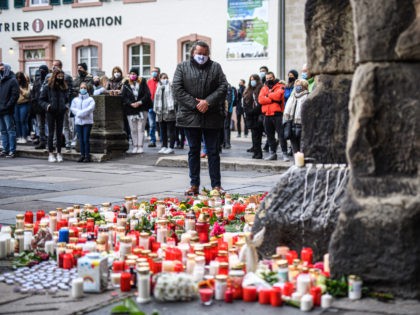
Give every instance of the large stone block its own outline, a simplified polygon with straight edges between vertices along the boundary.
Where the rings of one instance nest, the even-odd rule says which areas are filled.
[[[396,47],[396,52],[398,56],[402,59],[415,60],[420,60],[420,0],[413,0],[416,12],[416,18],[412,24],[399,36]]]
[[[306,4],[305,15],[305,24],[307,36],[306,41],[308,66],[312,74],[321,74],[352,73],[355,68],[355,50],[353,30],[352,10],[350,4],[350,0],[308,0]]]
[[[317,163],[346,163],[346,156],[345,152],[347,137],[348,115],[348,104],[352,79],[352,75],[319,75],[316,87],[304,104],[302,111],[302,121],[303,127],[302,146],[305,156],[314,158]]]
[[[354,274],[361,276],[365,285],[376,291],[388,292],[404,298],[420,298],[420,248],[419,244],[420,236],[420,200],[418,196],[395,196],[379,199],[375,198],[357,199],[352,198],[345,203],[341,211],[337,227],[333,234],[330,249],[330,258],[332,277]]]
[[[415,194],[415,185],[410,179],[417,175],[419,164],[418,156],[420,145],[420,132],[419,128],[420,114],[420,90],[417,86],[417,81],[413,80],[420,72],[420,63],[370,63],[359,66],[355,74],[351,91],[350,110],[349,136],[347,148],[349,161],[354,174],[353,185],[360,195],[385,195],[393,193]],[[380,176],[385,177],[379,186],[375,181]]]
[[[414,21],[416,15],[414,7],[413,0],[368,0],[350,0],[353,10],[356,44],[356,62],[361,63],[372,61],[390,61],[406,59],[403,54],[400,58],[396,51],[397,42],[400,36]]]
[[[273,190],[266,196],[257,213],[253,228],[254,233],[265,227],[266,231],[263,244],[258,249],[260,254],[265,257],[274,254],[277,246],[285,245],[295,250],[300,251],[302,247],[311,247],[314,251],[314,258],[318,260],[327,252],[331,235],[335,228],[339,213],[340,207],[343,201],[348,181],[348,171],[343,165],[335,167],[320,165],[304,168],[292,167],[284,174],[280,178]]]

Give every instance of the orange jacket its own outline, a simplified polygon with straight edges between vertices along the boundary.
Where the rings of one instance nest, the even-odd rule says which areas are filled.
[[[274,116],[276,112],[281,113],[284,111],[284,97],[285,85],[281,84],[277,81],[271,90],[267,85],[263,86],[259,94],[258,101],[262,107],[262,113],[266,116]]]

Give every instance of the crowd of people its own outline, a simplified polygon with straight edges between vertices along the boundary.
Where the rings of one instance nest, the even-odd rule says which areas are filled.
[[[231,130],[235,127],[232,117],[235,110],[237,137],[248,136],[249,130],[252,137],[252,147],[248,149],[254,159],[262,159],[265,153],[265,160],[277,160],[277,150],[280,145],[282,160],[287,161],[292,154],[300,151],[302,105],[314,87],[314,79],[304,64],[300,78],[297,70],[290,70],[286,81],[279,80],[265,65],[259,69],[259,73],[251,74],[247,81],[241,79],[237,88],[227,82],[220,65],[209,58],[210,50],[206,43],[198,42],[191,48],[191,60],[178,64],[172,83],[169,76],[157,67],[151,68],[151,78],[147,80],[139,75],[139,69],[133,66],[126,75],[119,66],[114,66],[110,77],[90,75],[86,63],[79,63],[75,79],[63,72],[63,63],[55,59],[51,69],[42,64],[36,72],[33,85],[24,72],[13,73],[9,65],[0,62],[0,122],[2,146],[1,157],[14,158],[16,154],[16,144],[25,144],[30,139],[37,149],[49,151],[48,162],[63,162],[62,148],[70,149],[75,146],[77,137],[80,147],[80,157],[78,162],[90,162],[90,135],[94,121],[95,100],[91,96],[104,94],[121,96],[124,115],[124,129],[131,144],[129,154],[139,154],[144,153],[145,129],[149,138],[148,147],[157,147],[156,130],[159,136],[161,145],[157,150],[161,154],[173,154],[175,149],[182,149],[188,140],[191,184],[191,192],[195,193],[199,183],[197,176],[200,158],[208,157],[213,187],[220,187],[220,151],[231,148]],[[287,122],[291,123],[292,129],[285,133],[284,127]],[[261,143],[265,133],[267,142]]]

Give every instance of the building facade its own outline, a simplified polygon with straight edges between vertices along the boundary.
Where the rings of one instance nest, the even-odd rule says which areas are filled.
[[[0,60],[10,64],[15,71],[19,70],[32,74],[42,64],[47,64],[50,68],[54,59],[62,60],[65,72],[75,75],[78,62],[86,62],[91,73],[110,75],[113,66],[121,66],[125,73],[133,66],[138,66],[142,76],[149,77],[152,66],[158,66],[172,78],[177,63],[189,58],[189,51],[192,43],[200,39],[209,43],[211,48],[211,58],[222,65],[229,82],[236,86],[240,78],[248,79],[249,75],[258,72],[260,66],[265,65],[282,79],[292,67],[299,71],[306,58],[305,33],[303,21],[305,0],[109,0],[105,1],[91,0],[0,0]]]

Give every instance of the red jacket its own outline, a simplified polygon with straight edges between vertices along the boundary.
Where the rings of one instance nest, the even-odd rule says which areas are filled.
[[[266,116],[274,116],[276,112],[281,113],[284,111],[284,97],[285,85],[278,82],[273,86],[271,90],[266,84],[261,89],[259,94],[258,101],[261,104],[262,108],[261,107],[262,113]]]
[[[147,82],[148,87],[150,91],[152,101],[154,101],[154,99],[158,83],[159,83],[159,79],[155,80],[154,78],[150,78]]]

